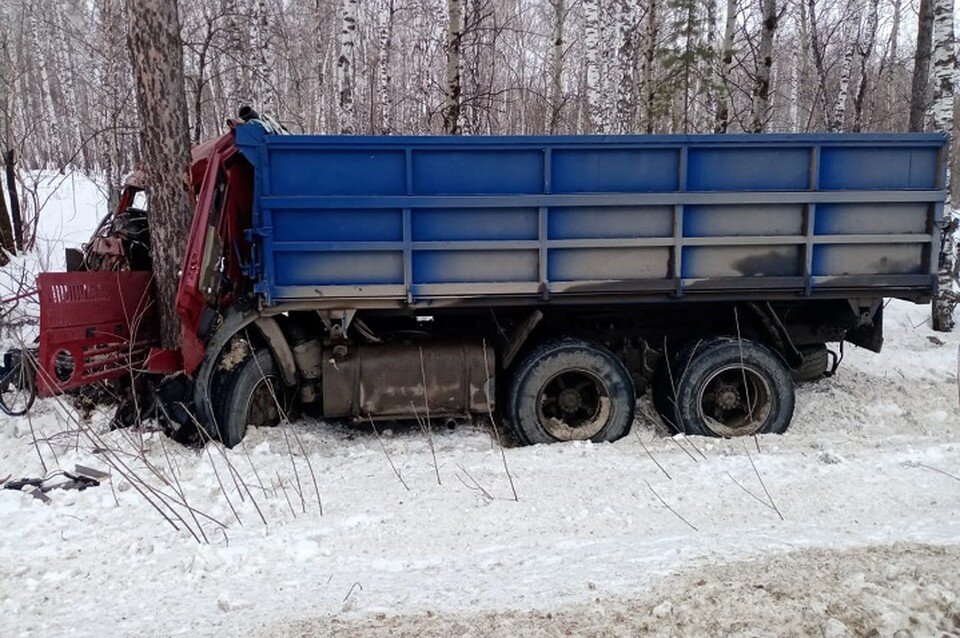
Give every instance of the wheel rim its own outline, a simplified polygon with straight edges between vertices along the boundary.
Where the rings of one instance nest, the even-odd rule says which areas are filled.
[[[583,370],[566,370],[552,376],[540,389],[537,399],[537,408],[539,421],[547,432],[557,440],[564,441],[590,439],[599,433],[609,420],[611,412],[611,403],[609,393],[603,381],[593,373]]]
[[[32,405],[35,395],[34,390],[32,368],[26,361],[19,360],[0,377],[0,408],[7,414],[11,416],[20,416],[26,413]]]
[[[280,398],[274,377],[265,377],[260,380],[252,391],[246,412],[246,427],[269,427],[276,426],[280,421],[283,415],[279,402]]]
[[[700,418],[707,428],[718,436],[727,437],[751,435],[760,431],[769,417],[772,410],[772,391],[767,381],[759,371],[747,365],[736,364],[722,368],[712,373],[702,387],[697,404]]]

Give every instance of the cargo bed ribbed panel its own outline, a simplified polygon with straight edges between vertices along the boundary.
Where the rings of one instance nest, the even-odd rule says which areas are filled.
[[[256,169],[254,229],[258,289],[268,304],[316,300],[350,307],[350,300],[421,303],[528,297],[543,301],[581,296],[651,298],[729,294],[745,299],[751,295],[808,296],[846,294],[928,296],[933,290],[943,193],[945,138],[938,135],[776,135],[585,137],[363,137],[265,135],[255,123],[238,128],[237,144]]]

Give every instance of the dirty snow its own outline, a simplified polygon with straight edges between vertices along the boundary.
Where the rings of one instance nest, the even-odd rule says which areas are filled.
[[[370,428],[308,420],[253,433],[238,450],[184,448],[151,431],[108,431],[108,407],[78,423],[69,405],[40,400],[29,418],[0,419],[0,478],[35,476],[79,463],[101,468],[122,464],[109,484],[79,492],[54,490],[49,506],[20,493],[0,489],[0,636],[21,636],[606,635],[892,635],[903,629],[915,636],[960,634],[960,433],[957,374],[959,335],[934,334],[927,326],[928,308],[895,301],[887,307],[887,342],[880,356],[850,346],[838,376],[799,388],[796,415],[788,434],[745,441],[664,438],[642,413],[631,436],[614,444],[580,443],[507,449],[505,454],[520,500],[513,501],[499,450],[485,424],[433,424],[441,484],[437,484],[428,442],[417,430],[399,425],[382,432],[383,444],[410,490],[401,485]],[[179,521],[175,531],[132,485],[131,473],[169,495],[181,491],[197,518],[178,506],[179,515],[209,542],[197,542]],[[321,516],[311,470],[323,501]]]

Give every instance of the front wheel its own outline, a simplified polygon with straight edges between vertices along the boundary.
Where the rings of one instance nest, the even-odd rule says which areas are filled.
[[[613,441],[623,437],[629,432],[633,420],[635,404],[635,389],[629,373],[618,359],[604,347],[579,340],[570,339],[547,343],[537,348],[522,361],[515,371],[509,393],[508,410],[516,434],[526,444],[549,443],[574,440]]]
[[[30,354],[15,349],[5,354],[3,358],[3,364],[0,368],[0,410],[10,416],[23,416],[31,408],[36,397],[35,368],[32,363]]]
[[[793,382],[788,369],[769,349],[755,342],[730,338],[721,338],[697,344],[676,373],[676,400],[672,410],[677,428],[687,434],[724,437],[745,436],[762,433],[783,433],[792,419],[795,399]]]
[[[215,406],[219,431],[223,445],[232,448],[243,439],[249,427],[266,427],[275,426],[286,417],[288,407],[287,394],[279,374],[278,367],[269,350],[262,349],[249,356],[219,381],[215,401],[220,404]]]

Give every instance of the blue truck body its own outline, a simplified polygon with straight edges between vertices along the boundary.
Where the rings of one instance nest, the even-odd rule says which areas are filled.
[[[255,168],[254,226],[249,232],[255,255],[251,273],[267,306],[302,303],[332,307],[382,307],[587,300],[746,299],[846,298],[864,296],[895,296],[924,301],[935,291],[939,226],[944,198],[946,138],[936,134],[872,134],[528,137],[364,137],[268,135],[255,123],[236,129],[237,146]]]

